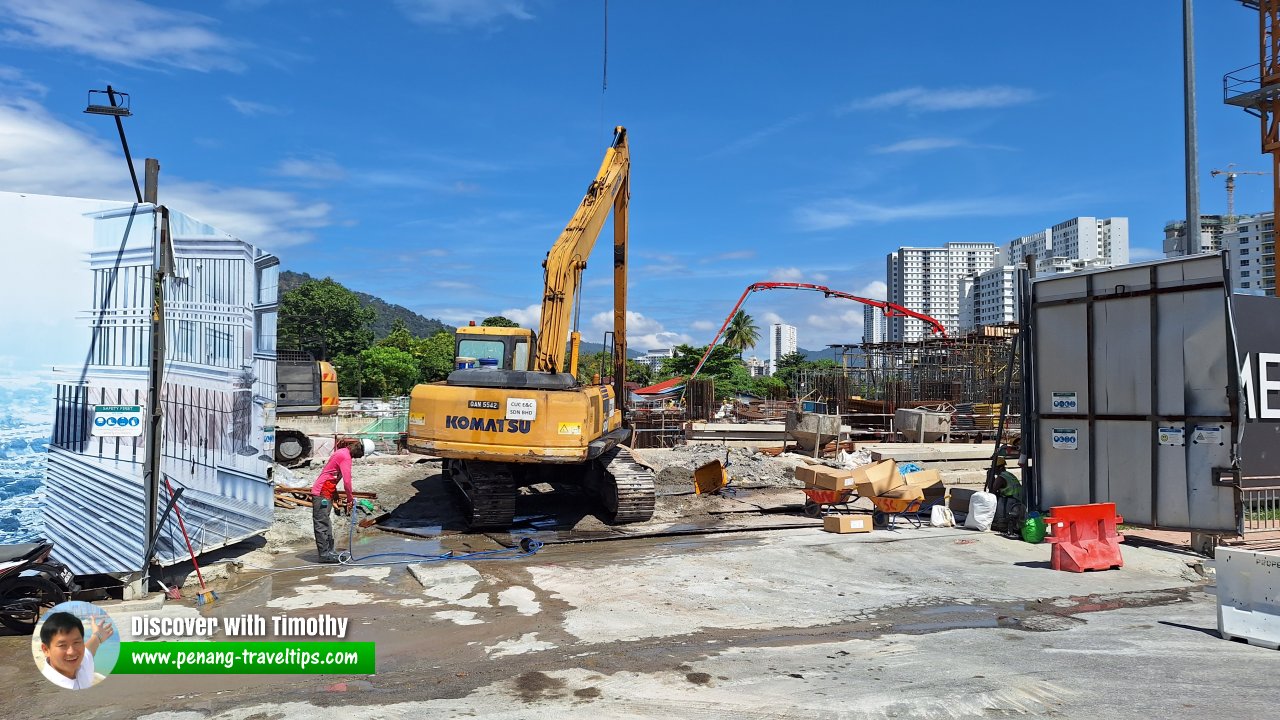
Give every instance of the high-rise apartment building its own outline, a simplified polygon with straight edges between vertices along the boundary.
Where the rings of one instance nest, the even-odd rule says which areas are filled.
[[[888,296],[890,301],[937,319],[950,332],[958,331],[960,320],[960,280],[969,275],[987,270],[996,264],[998,249],[994,243],[952,242],[942,247],[926,248],[904,247],[886,257]],[[917,318],[888,318],[888,341],[919,340],[931,335],[924,323]]]
[[[1199,252],[1208,252],[1220,250],[1224,247],[1223,234],[1229,224],[1227,218],[1221,215],[1201,215],[1201,238]],[[1176,257],[1193,254],[1192,250],[1188,248],[1186,224],[1185,220],[1167,222],[1164,228],[1165,236],[1163,246],[1165,257]]]
[[[1033,234],[1016,238],[1007,246],[1008,264],[1021,265],[1029,255],[1035,255],[1037,275],[1069,272],[1085,268],[1127,264],[1129,260],[1129,244],[1128,217],[1101,218],[1089,217],[1075,217]]]
[[[863,344],[876,344],[886,342],[888,338],[888,319],[880,308],[868,305],[863,308],[864,316],[863,321]]]
[[[999,325],[1017,322],[1017,309],[1018,295],[1016,266],[1004,264],[963,278],[960,287],[960,327],[963,332],[983,326]]]
[[[1229,250],[1231,265],[1230,271],[1232,287],[1235,291],[1247,294],[1275,295],[1275,277],[1274,270],[1275,248],[1273,213],[1235,216],[1233,223],[1224,231],[1222,238],[1223,245]]]
[[[798,348],[796,327],[791,325],[775,323],[771,325],[770,334],[769,375],[775,374],[777,367],[777,361],[785,355],[796,352]]]
[[[1077,271],[1088,268],[1121,265],[1129,263],[1128,217],[1074,217],[1040,231],[1014,239],[1002,250],[994,268],[969,274],[960,284],[960,314],[959,331],[964,332],[984,326],[1015,322],[1017,317],[1017,289],[1015,268],[1025,263],[1027,257],[1034,256],[1036,272],[1039,276]]]

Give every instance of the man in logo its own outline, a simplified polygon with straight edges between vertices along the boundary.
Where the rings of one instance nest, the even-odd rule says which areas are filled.
[[[96,618],[91,619],[91,638],[85,641],[83,623],[73,614],[66,612],[54,612],[45,618],[40,634],[42,651],[45,656],[45,662],[41,668],[43,675],[52,682],[62,688],[77,690],[91,687],[95,680],[93,653],[100,647],[101,643],[115,632],[110,620],[100,621]]]

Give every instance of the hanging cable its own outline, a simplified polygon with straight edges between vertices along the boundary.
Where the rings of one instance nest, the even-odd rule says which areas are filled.
[[[604,119],[605,115],[605,97],[607,89],[608,34],[608,0],[604,0],[603,44],[602,67],[602,90],[600,102],[600,117],[599,121],[600,131],[603,135],[607,130]]]

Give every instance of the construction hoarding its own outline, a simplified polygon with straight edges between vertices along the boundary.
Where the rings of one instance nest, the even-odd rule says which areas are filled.
[[[1238,487],[1244,476],[1275,474],[1265,467],[1267,438],[1275,449],[1275,428],[1244,423],[1246,442],[1240,442],[1244,407],[1237,351],[1272,346],[1280,337],[1264,323],[1232,321],[1233,308],[1248,315],[1277,313],[1275,298],[1230,297],[1223,254],[1210,254],[1045,278],[1032,284],[1032,388],[1037,405],[1031,442],[1041,510],[1056,506],[1113,501],[1127,522],[1159,528],[1233,534],[1243,528]]]
[[[29,479],[28,494],[15,499],[31,511],[7,541],[22,541],[41,535],[57,543],[53,554],[78,574],[130,574],[142,570],[150,534],[147,527],[149,505],[165,506],[170,495],[162,482],[150,498],[145,481],[152,305],[160,216],[153,205],[0,192],[0,229],[15,240],[11,280],[0,287],[4,307],[26,309],[0,321],[5,337],[24,339],[11,344],[0,362],[0,426],[20,426],[27,439],[21,470]],[[164,281],[166,341],[161,399],[160,470],[174,488],[183,488],[180,509],[195,552],[207,551],[265,531],[271,525],[273,500],[268,474],[275,376],[276,257],[180,212],[169,211],[174,263],[172,275]],[[154,558],[162,564],[181,562],[188,552],[173,514],[161,527]]]

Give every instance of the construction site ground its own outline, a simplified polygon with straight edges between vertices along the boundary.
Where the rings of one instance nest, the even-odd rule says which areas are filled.
[[[315,566],[308,509],[282,511],[268,539],[227,550],[230,561],[215,568],[220,597],[212,606],[161,598],[106,605],[126,641],[132,615],[338,615],[352,620],[348,640],[377,642],[377,672],[370,676],[111,676],[90,693],[56,692],[31,667],[31,638],[0,634],[0,667],[9,681],[7,718],[38,701],[44,717],[244,720],[339,715],[360,718],[608,718],[1171,717],[1229,714],[1239,718],[1272,716],[1280,653],[1217,638],[1211,561],[1169,545],[1124,545],[1124,568],[1076,575],[1049,569],[1049,547],[959,528],[899,528],[854,535],[829,534],[797,511],[803,495],[776,466],[739,458],[736,482],[747,497],[690,497],[691,483],[673,467],[702,459],[700,449],[643,456],[659,470],[659,511],[652,523],[620,528],[602,524],[586,499],[561,505],[537,491],[520,500],[521,524],[511,533],[464,533],[437,463],[410,457],[368,458],[355,465],[356,489],[378,492],[378,512],[392,531],[363,528],[352,547],[356,559],[390,551],[428,555],[502,548],[529,534],[551,541],[535,555],[514,560],[407,562],[390,565]],[[804,462],[784,455],[767,463]],[[732,511],[743,502],[764,510]]]

